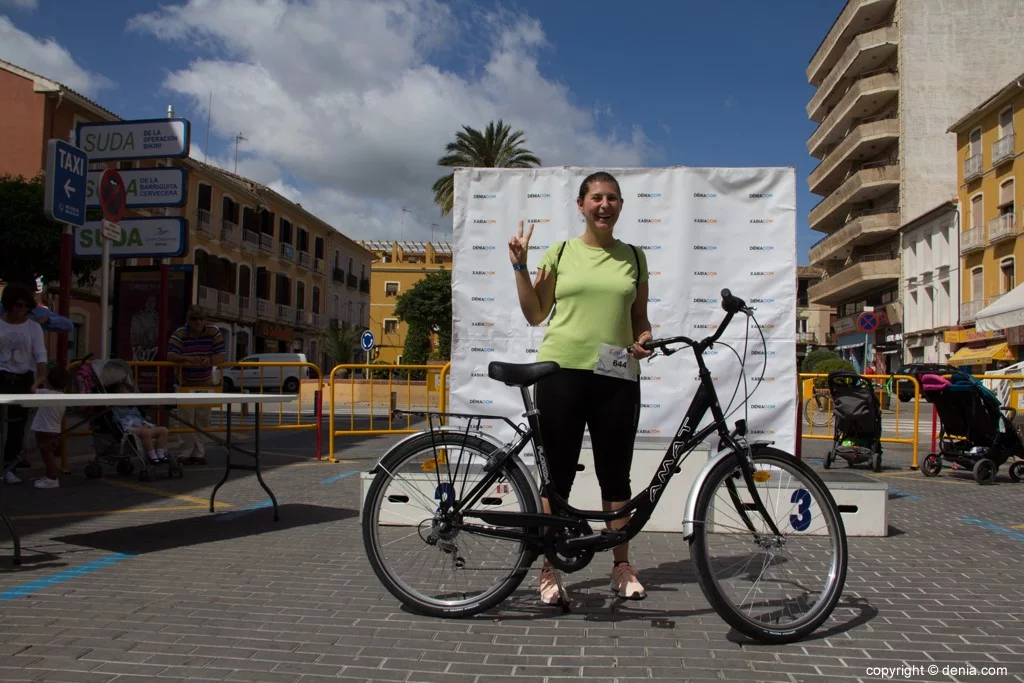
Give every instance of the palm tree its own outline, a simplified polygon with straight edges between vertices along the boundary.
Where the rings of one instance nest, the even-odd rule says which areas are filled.
[[[353,362],[353,352],[359,342],[362,331],[361,327],[342,322],[336,327],[329,327],[322,331],[320,335],[321,347],[323,351],[331,360],[334,365],[349,364]],[[348,375],[346,371],[342,376]]]
[[[438,161],[438,165],[453,168],[483,167],[500,168],[528,168],[541,165],[541,160],[529,150],[522,146],[526,143],[523,130],[511,131],[511,127],[499,119],[497,123],[491,121],[482,133],[468,126],[456,133],[455,141],[448,143],[446,147],[447,154]],[[439,178],[433,185],[434,201],[440,206],[442,215],[447,215],[452,211],[454,195],[454,173]]]

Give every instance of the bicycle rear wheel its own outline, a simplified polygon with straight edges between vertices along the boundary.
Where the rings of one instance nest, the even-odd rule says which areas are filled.
[[[800,639],[814,631],[828,618],[841,596],[847,569],[847,539],[838,507],[822,480],[808,466],[776,448],[758,448],[753,452],[755,489],[759,498],[781,535],[773,534],[755,504],[736,459],[726,457],[710,473],[698,496],[691,550],[700,586],[709,602],[726,622],[751,638],[768,643],[785,643]],[[751,521],[753,532],[743,520]]]
[[[829,422],[829,399],[816,395],[806,399],[804,406],[804,414],[807,424],[816,427],[826,427]]]
[[[479,437],[453,432],[426,432],[403,443],[380,462],[379,471],[368,489],[362,512],[362,531],[367,556],[376,575],[391,594],[414,611],[434,617],[469,617],[499,604],[518,587],[537,555],[523,541],[488,537],[463,528],[461,516],[449,512],[456,501],[460,501],[488,474],[483,467],[496,446]],[[491,511],[539,513],[539,500],[528,471],[518,458],[507,460],[497,478],[474,507]],[[481,523],[466,514],[469,524]],[[522,533],[535,530],[515,528]]]

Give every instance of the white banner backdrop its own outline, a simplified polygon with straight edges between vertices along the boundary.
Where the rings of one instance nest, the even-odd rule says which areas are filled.
[[[795,440],[796,398],[796,304],[795,171],[790,168],[673,168],[657,169],[608,169],[620,183],[624,204],[614,235],[644,251],[650,271],[648,308],[655,338],[682,335],[697,339],[713,334],[723,317],[719,292],[725,287],[757,309],[755,315],[762,326],[766,347],[750,322],[745,373],[749,392],[762,374],[764,380],[749,401],[749,435],[774,440],[780,448],[792,452]],[[554,243],[580,235],[585,227],[575,203],[581,181],[595,169],[563,167],[532,169],[463,168],[455,172],[451,411],[502,415],[518,423],[525,423],[519,390],[487,378],[487,366],[490,361],[533,362],[546,328],[529,326],[520,310],[506,243],[522,220],[536,225],[529,249],[531,281],[544,251]],[[638,437],[673,437],[697,387],[696,364],[691,351],[685,348],[678,354],[641,362],[642,407]],[[741,374],[737,357],[721,344],[704,354],[723,407],[728,406]],[[735,318],[721,339],[742,355],[747,334],[742,317]],[[499,421],[482,425],[503,441],[513,436],[511,428]],[[732,400],[731,423],[743,416],[743,382]]]

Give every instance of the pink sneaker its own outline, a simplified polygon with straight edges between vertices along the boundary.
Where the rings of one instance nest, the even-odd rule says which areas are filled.
[[[556,575],[555,570],[548,568],[541,570],[539,592],[541,602],[546,605],[555,605],[559,603],[561,596]]]
[[[611,582],[610,589],[621,597],[628,599],[640,600],[646,598],[646,593],[642,585],[638,579],[638,575],[634,567],[628,563],[624,563],[614,566],[611,575]]]

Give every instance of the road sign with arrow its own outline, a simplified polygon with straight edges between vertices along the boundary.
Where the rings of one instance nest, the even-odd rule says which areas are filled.
[[[57,221],[80,227],[85,223],[86,192],[88,168],[88,158],[85,152],[69,143],[56,139],[52,139],[48,141],[46,163],[46,178],[44,200],[44,214]]]

